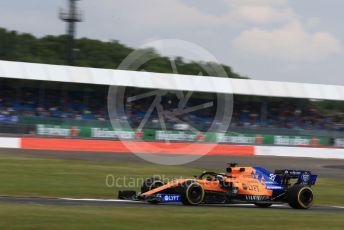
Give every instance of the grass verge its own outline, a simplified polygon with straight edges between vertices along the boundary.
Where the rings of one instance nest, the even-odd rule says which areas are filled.
[[[83,206],[82,208],[73,206],[49,206],[27,205],[8,205],[0,204],[0,229],[52,229],[138,229],[142,230],[163,229],[196,229],[200,230],[205,229],[259,229],[265,230],[276,229],[296,230],[301,229],[305,230],[310,229],[314,230],[321,229],[341,229],[344,225],[344,221],[342,213],[327,213],[310,211],[280,210],[267,209],[231,208],[198,208],[184,207],[176,208],[151,206],[153,207],[124,208]]]
[[[165,177],[179,177],[181,176],[188,177],[199,173],[205,169],[174,166],[164,166],[151,164],[137,163],[125,163],[121,162],[111,163],[105,163],[86,161],[50,159],[37,158],[17,156],[0,156],[0,195],[19,196],[65,197],[82,198],[115,198],[119,189],[138,189],[141,178],[147,178],[153,175],[159,175]],[[314,188],[316,196],[316,204],[321,205],[344,205],[344,181],[336,179],[328,179],[320,178]]]

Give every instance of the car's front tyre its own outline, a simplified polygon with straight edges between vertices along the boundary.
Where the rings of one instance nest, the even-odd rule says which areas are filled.
[[[204,199],[205,192],[203,186],[196,182],[190,182],[192,183],[188,183],[183,186],[182,201],[183,204],[186,205],[198,205],[202,203]]]

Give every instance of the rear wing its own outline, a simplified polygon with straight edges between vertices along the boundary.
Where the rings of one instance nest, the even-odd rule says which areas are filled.
[[[290,179],[297,179],[297,184],[305,184],[310,185],[310,186],[315,184],[317,177],[317,175],[314,175],[310,172],[312,171],[300,170],[296,170],[285,169],[281,170],[275,170],[275,173],[276,177],[279,177],[280,182],[287,185],[288,184]]]

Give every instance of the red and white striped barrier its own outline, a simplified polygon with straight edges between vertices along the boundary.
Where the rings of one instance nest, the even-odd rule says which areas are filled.
[[[14,149],[17,148],[21,148],[21,138],[12,138],[4,137],[0,137],[0,148],[10,148]]]
[[[149,142],[149,145],[145,142],[128,142],[105,140],[91,140],[69,139],[41,138],[16,138],[0,137],[0,148],[25,149],[50,150],[73,151],[111,152],[119,152],[124,153],[131,152],[128,146],[141,144],[146,146],[143,153],[152,153],[147,146],[162,149],[161,154],[188,154],[179,150],[185,145],[189,145],[189,143],[171,143]],[[336,148],[323,148],[301,147],[261,146],[249,146],[239,145],[219,144],[209,151],[208,155],[240,155],[251,156],[255,155],[260,156],[270,156],[293,157],[304,157],[330,159],[344,159],[344,149]],[[202,149],[206,143],[193,143],[195,150],[192,154],[196,154],[198,153],[197,149]]]
[[[276,146],[256,146],[255,149],[255,154],[253,155],[264,156],[273,156],[294,157],[309,157],[313,158],[334,159],[344,159],[344,149],[336,148],[325,148],[303,147],[290,147],[282,146],[284,147]]]

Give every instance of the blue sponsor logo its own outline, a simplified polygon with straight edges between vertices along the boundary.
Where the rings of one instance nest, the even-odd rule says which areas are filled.
[[[302,174],[302,178],[301,176],[303,182],[308,182],[310,179],[310,175],[306,173]]]
[[[155,196],[161,199],[161,202],[180,202],[181,200],[181,195],[177,194],[158,194]]]
[[[281,186],[275,185],[268,185],[265,187],[269,190],[283,190],[285,189]]]

